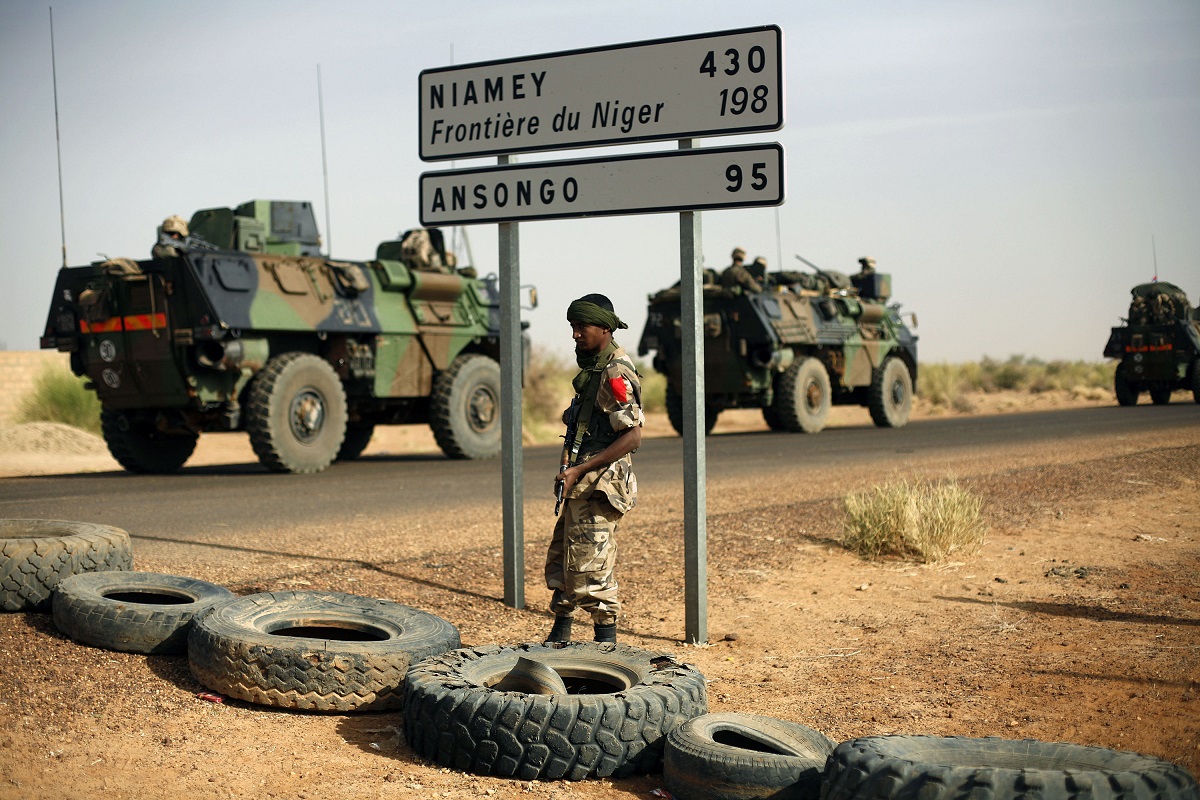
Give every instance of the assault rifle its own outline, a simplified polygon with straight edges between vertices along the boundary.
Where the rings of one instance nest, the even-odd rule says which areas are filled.
[[[577,397],[568,409],[566,423],[566,431],[564,437],[564,446],[561,454],[559,472],[560,476],[573,464],[578,455],[582,437],[582,432],[575,430],[578,416],[579,401]],[[560,515],[565,493],[565,482],[560,479],[556,482],[556,497],[555,516]]]

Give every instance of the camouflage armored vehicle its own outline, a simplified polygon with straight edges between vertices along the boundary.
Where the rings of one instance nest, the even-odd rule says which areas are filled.
[[[1173,284],[1161,280],[1136,286],[1131,291],[1132,299],[1125,325],[1112,328],[1104,353],[1105,357],[1119,359],[1115,372],[1114,387],[1117,400],[1121,406],[1135,406],[1142,391],[1148,391],[1153,404],[1168,404],[1175,389],[1191,389],[1196,402],[1200,404],[1200,310],[1193,310],[1184,292]]]
[[[722,409],[760,408],[770,429],[814,433],[824,428],[832,405],[851,404],[866,406],[877,427],[902,427],[909,419],[917,376],[917,338],[901,320],[898,304],[889,305],[891,276],[870,269],[853,276],[819,269],[816,274],[784,271],[762,275],[761,291],[707,284],[703,289],[705,431],[711,431]],[[683,404],[680,289],[675,286],[650,296],[647,322],[637,350],[643,356],[654,350],[653,367],[667,377],[666,404],[670,421],[677,432],[683,429]]]
[[[116,259],[60,270],[41,346],[69,352],[72,371],[87,378],[102,402],[102,431],[111,453],[124,468],[139,473],[170,473],[188,461],[202,432],[246,431],[260,461],[272,471],[304,473],[321,471],[336,459],[355,459],[366,447],[377,424],[429,423],[442,450],[453,459],[496,457],[500,448],[499,298],[493,280],[476,280],[472,269],[458,271],[438,229],[416,229],[378,246],[375,261],[356,263],[322,258],[313,209],[309,203],[255,200],[236,207],[199,210],[187,225],[178,217],[165,221],[151,260]]]

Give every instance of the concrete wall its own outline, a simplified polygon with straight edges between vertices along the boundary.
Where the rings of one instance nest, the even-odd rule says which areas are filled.
[[[69,372],[69,355],[51,350],[44,351],[0,351],[0,425],[6,425],[11,423],[22,399],[33,387],[36,377],[43,369],[56,366]]]

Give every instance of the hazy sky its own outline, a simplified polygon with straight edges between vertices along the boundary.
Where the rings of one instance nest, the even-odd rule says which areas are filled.
[[[1194,0],[926,0],[892,3],[865,0],[626,2],[406,2],[61,2],[53,4],[68,262],[77,266],[104,255],[146,258],[163,217],[260,198],[313,201],[325,229],[317,71],[320,64],[324,97],[333,256],[369,260],[377,243],[418,224],[418,175],[449,165],[418,160],[417,73],[426,68],[767,24],[783,28],[786,64],[786,125],[777,134],[697,140],[697,147],[779,140],[787,151],[787,201],[781,208],[706,212],[701,216],[706,265],[724,267],[734,245],[794,269],[796,253],[824,267],[852,272],[865,254],[893,276],[895,299],[918,314],[921,360],[955,362],[1014,355],[1099,361],[1108,330],[1126,312],[1130,286],[1153,277],[1155,242],[1159,275],[1200,301],[1200,4]],[[36,350],[61,256],[48,5],[0,0],[0,349]],[[595,290],[608,294],[632,330],[617,338],[633,351],[645,318],[646,296],[679,278],[678,214],[530,223],[520,226],[522,282],[538,285],[542,306],[527,315],[535,344],[565,353],[571,349],[564,309],[571,299]],[[482,274],[496,270],[496,227],[469,227],[473,257]],[[562,158],[626,150],[563,151]]]

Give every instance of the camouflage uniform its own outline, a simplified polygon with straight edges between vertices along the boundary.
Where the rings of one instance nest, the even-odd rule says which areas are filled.
[[[618,585],[613,573],[617,557],[616,530],[623,517],[636,503],[637,485],[630,454],[626,454],[605,468],[585,473],[566,495],[564,511],[557,521],[547,553],[545,567],[546,584],[553,594],[550,607],[556,616],[569,617],[577,607],[586,610],[598,626],[615,623],[620,607],[617,595]],[[582,463],[611,444],[623,430],[644,425],[639,375],[627,353],[618,345],[603,369],[595,399],[595,406],[576,463]]]

